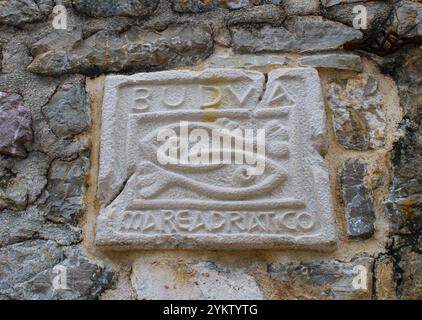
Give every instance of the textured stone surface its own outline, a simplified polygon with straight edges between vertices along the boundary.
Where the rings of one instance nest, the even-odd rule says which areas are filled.
[[[422,254],[419,252],[414,252],[406,248],[401,251],[401,259],[399,265],[403,271],[402,276],[402,281],[399,290],[402,299],[422,300]]]
[[[78,299],[97,299],[99,294],[109,287],[112,280],[112,271],[91,261],[83,255],[78,248],[72,247],[62,249],[51,241],[43,241],[39,240],[12,245],[0,249],[0,297],[8,299],[42,300],[51,299],[71,300]]]
[[[360,75],[355,77],[343,80],[336,80],[331,82],[327,91],[329,105],[332,110],[335,133],[339,143],[346,148],[360,150],[376,149],[385,145],[385,131],[386,125],[385,114],[382,107],[383,103],[382,97],[378,87],[378,80],[370,76],[364,75]]]
[[[152,0],[109,0],[105,1],[101,0],[72,0],[73,5],[76,10],[82,13],[95,17],[125,16],[136,17],[146,17],[152,14],[158,5],[158,1]]]
[[[44,19],[48,16],[52,9],[54,4],[54,0],[21,0],[17,1],[0,1],[0,24],[3,23],[9,25],[15,26],[19,26],[26,23],[30,23],[40,21]]]
[[[392,16],[391,23],[388,28],[400,36],[407,37],[415,37],[417,36],[422,37],[422,3],[418,3],[410,1],[398,1],[394,7],[394,13]]]
[[[234,11],[227,15],[225,20],[226,20],[227,25],[248,24],[257,24],[262,23],[277,24],[281,24],[284,20],[286,15],[280,6],[270,5],[263,5],[257,7],[247,8],[239,10]]]
[[[288,292],[288,298],[301,299],[335,299],[339,300],[348,299],[370,299],[372,294],[372,272],[373,258],[360,258],[348,263],[340,262],[332,260],[326,260],[307,263],[289,262],[291,263],[273,263],[268,266],[268,272],[275,283],[275,285],[280,287],[279,292]]]
[[[111,286],[113,279],[113,274],[110,269],[100,265],[88,259],[78,248],[72,247],[64,249],[62,260],[52,268],[49,268],[37,274],[29,280],[15,286],[15,291],[14,298],[29,300],[88,300],[97,299],[102,292]],[[64,287],[55,287],[56,283],[60,283]],[[65,277],[58,279],[64,273]]]
[[[100,31],[73,48],[71,43],[66,47],[57,46],[57,42],[51,42],[45,45],[43,53],[39,53],[28,68],[31,72],[48,75],[71,73],[96,74],[103,72],[115,72],[140,70],[163,69],[173,66],[194,64],[210,55],[213,45],[210,28],[200,25],[183,25],[185,26],[170,27],[163,32],[149,31],[135,27],[122,34],[117,34]]]
[[[363,4],[366,9],[366,29],[361,30],[366,34],[371,34],[377,31],[382,27],[386,20],[389,16],[391,12],[392,6],[391,1],[369,1]],[[354,10],[357,5],[362,5],[362,3],[344,3],[339,5],[331,6],[322,11],[323,15],[328,19],[337,21],[345,24],[353,28],[353,21],[357,18],[357,13],[354,13]]]
[[[171,0],[173,7],[175,11],[180,12],[187,13],[185,12],[199,13],[209,11],[217,8],[238,9],[247,7],[252,6],[255,2],[259,2],[252,0]]]
[[[240,52],[247,53],[284,51],[291,52],[309,52],[334,49],[340,48],[344,44],[353,40],[360,39],[363,34],[359,31],[339,23],[326,20],[320,17],[308,16],[306,17],[296,17],[288,18],[285,23],[285,27],[278,27],[264,26],[259,28],[235,27],[231,27],[232,41],[232,45],[234,49]]]
[[[83,34],[81,28],[74,28],[76,29],[64,30],[55,30],[49,33],[31,45],[31,52],[33,56],[36,56],[57,48],[75,48],[82,43],[83,39]]]
[[[422,231],[422,213],[421,209],[422,179],[422,73],[422,52],[419,50],[411,50],[406,55],[402,64],[403,67],[400,73],[396,74],[399,85],[402,107],[406,113],[406,117],[401,124],[403,135],[396,144],[392,156],[392,182],[386,206],[386,211],[389,217],[391,233],[408,234],[416,233]]]
[[[52,241],[35,240],[33,241],[19,243],[0,248],[0,295],[8,295],[9,292],[13,293],[13,287],[18,284],[29,280],[37,274],[59,263],[62,258],[62,250],[57,244]]]
[[[83,203],[83,199],[85,188],[84,183],[89,164],[89,159],[82,155],[79,159],[72,161],[65,161],[57,160],[52,163],[49,174],[49,184],[47,189],[49,194],[49,217],[56,221],[75,222],[80,215],[84,205]]]
[[[0,73],[1,73],[3,66],[2,68],[3,60],[3,48],[1,44],[1,41],[0,44]]]
[[[326,133],[320,82],[316,69],[299,68],[295,69],[277,69],[269,73],[264,93],[264,75],[258,72],[223,69],[211,69],[202,72],[182,71],[140,74],[131,77],[109,76],[106,80],[102,122],[102,134],[98,193],[102,208],[97,225],[97,244],[117,247],[218,248],[235,248],[304,247],[327,248],[335,244],[336,235],[329,191],[327,169],[321,154],[326,150]],[[190,129],[202,129],[210,135],[213,129],[265,129],[267,134],[265,170],[256,175],[243,178],[239,170],[250,170],[257,165],[220,164],[218,170],[211,164],[198,166],[180,163],[164,165],[157,161],[157,149],[163,146],[156,138],[160,129],[169,127],[179,132],[179,119],[192,122]],[[257,125],[251,127],[245,119],[255,118]],[[136,116],[137,122],[127,121]],[[306,165],[301,159],[307,158]]]
[[[422,138],[422,51],[415,48],[403,52],[397,68],[390,71],[397,82],[401,99],[400,103],[406,115],[400,125],[402,131],[402,135],[395,145],[391,158],[391,184],[388,196],[386,200],[386,212],[389,219],[390,233],[392,241],[389,252],[394,258],[396,262],[394,274],[396,281],[398,299],[422,299],[421,280],[422,224],[421,196],[422,192]]]
[[[24,105],[22,96],[0,92],[0,153],[6,154],[11,156],[26,157],[26,151],[23,144],[32,140],[31,117],[30,109]]]
[[[360,2],[369,2],[369,0],[334,0],[321,0],[322,5],[325,7],[329,7],[334,6],[340,4],[344,4]]]
[[[391,233],[400,232],[398,233],[407,234],[422,230],[422,213],[421,209],[422,179],[422,107],[415,108],[416,113],[414,121],[408,120],[408,125],[405,129],[405,135],[399,141],[394,151],[392,160],[393,168],[393,180],[386,208],[390,219],[390,229]]]
[[[188,299],[196,299],[217,300],[221,299],[234,300],[258,300],[263,298],[262,294],[254,278],[246,273],[244,269],[240,268],[229,268],[221,266],[209,261],[188,263],[182,263],[172,260],[164,260],[166,261],[148,262],[138,261],[133,264],[133,271],[132,282],[137,293],[139,299],[179,299],[183,300]]]
[[[81,240],[81,231],[79,228],[67,225],[50,222],[45,219],[46,214],[34,206],[30,206],[24,211],[12,211],[4,210],[0,215],[0,247],[34,239],[52,240],[61,245],[70,245],[79,243]]]
[[[213,56],[209,61],[209,67],[216,68],[228,68],[232,67],[237,68],[244,68],[272,66],[279,66],[287,64],[287,58],[282,56],[270,55],[248,55],[244,55],[224,56]]]
[[[48,157],[44,154],[39,152],[33,152],[25,159],[18,161],[11,166],[6,166],[2,171],[0,181],[1,181],[0,192],[0,210],[8,206],[11,205],[21,209],[34,202],[45,188],[47,181],[46,175],[50,164]]]
[[[392,300],[397,299],[396,288],[396,284],[394,270],[395,269],[394,260],[391,256],[383,255],[376,259],[374,269],[374,277],[376,281],[375,285],[376,293],[375,293],[378,300]]]
[[[63,137],[78,134],[88,129],[90,125],[90,118],[88,105],[83,86],[83,83],[67,83],[62,85],[52,97],[49,103],[42,109],[50,128],[56,136]]]
[[[300,64],[303,66],[321,68],[328,68],[344,70],[350,70],[359,72],[363,71],[362,61],[360,56],[354,54],[338,53],[329,53],[325,54],[319,54],[307,56],[300,59]]]
[[[16,32],[12,32],[7,44],[3,48],[3,59],[8,63],[3,65],[2,73],[0,75],[0,90],[4,92],[15,92],[23,96],[25,102],[31,109],[33,135],[34,137],[32,143],[26,145],[29,149],[40,151],[46,154],[51,158],[70,158],[87,148],[87,143],[82,139],[59,138],[51,131],[41,110],[42,107],[47,104],[61,82],[60,78],[43,77],[33,74],[26,69],[32,60],[28,43],[35,41],[36,37],[31,35],[23,37],[22,34],[16,35]]]
[[[407,52],[401,64],[401,69],[394,75],[397,79],[400,92],[401,104],[405,112],[417,123],[419,122],[420,109],[422,93],[422,50],[415,48]],[[421,125],[416,124],[415,128]]]
[[[371,237],[374,232],[374,227],[375,217],[373,207],[372,193],[367,186],[366,179],[366,163],[361,159],[349,159],[344,162],[341,172],[341,179],[342,193],[348,236],[352,238],[358,238],[365,239]]]
[[[299,1],[295,0],[282,0],[282,5],[285,11],[288,16],[297,15],[318,15],[320,10],[320,1],[318,0]]]

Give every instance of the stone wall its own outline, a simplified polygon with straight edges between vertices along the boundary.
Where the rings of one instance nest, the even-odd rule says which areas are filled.
[[[7,299],[408,299],[422,299],[422,49],[422,1],[280,0],[31,0],[15,1],[0,2],[0,299]],[[322,85],[327,123],[328,147],[323,156],[327,162],[338,236],[336,247],[328,251],[287,249],[281,250],[135,250],[119,251],[103,249],[95,244],[96,220],[100,207],[97,192],[100,149],[102,101],[105,75],[182,69],[199,71],[209,68],[234,68],[259,71],[266,74],[276,68],[312,67],[318,70]],[[365,5],[368,13],[368,28],[364,30],[353,29],[353,9],[356,4]],[[67,8],[67,30],[56,30],[52,23],[57,13],[53,8],[60,4]],[[65,287],[58,283],[64,271],[67,278]]]

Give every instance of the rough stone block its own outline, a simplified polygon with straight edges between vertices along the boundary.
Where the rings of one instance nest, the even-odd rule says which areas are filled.
[[[73,161],[68,161],[56,160],[52,163],[49,174],[49,180],[50,182],[48,187],[49,197],[49,218],[55,221],[68,222],[76,222],[84,206],[83,199],[85,188],[84,184],[85,180],[85,176],[88,169],[89,161],[84,155],[78,159]]]
[[[138,261],[133,264],[133,271],[132,282],[139,299],[171,299],[197,299],[216,300],[225,299],[230,300],[234,299],[245,300],[261,300],[263,297],[262,293],[253,276],[249,275],[244,269],[235,267],[227,268],[210,261],[180,263],[174,260],[152,261]]]
[[[282,0],[282,5],[285,10],[287,15],[289,16],[298,15],[318,15],[320,10],[320,1],[318,0],[299,1],[295,0]]]
[[[420,252],[416,252],[412,251],[408,248],[401,249],[401,260],[399,266],[403,272],[402,275],[402,281],[399,289],[400,295],[403,299],[420,300],[422,299],[422,255]]]
[[[269,66],[281,66],[287,64],[287,58],[282,56],[272,55],[248,55],[244,55],[224,56],[213,56],[209,62],[209,66],[213,68],[249,68]]]
[[[56,36],[48,36],[33,45],[32,50],[36,56],[27,69],[31,72],[44,75],[57,75],[69,73],[98,74],[105,72],[140,71],[159,70],[181,65],[189,65],[194,64],[209,56],[212,52],[213,42],[210,28],[203,25],[187,25],[171,26],[162,32],[142,28],[134,26],[127,31],[122,33],[109,32],[105,30],[100,31],[84,40],[79,40],[78,35],[68,34],[70,41],[63,46],[62,41],[56,41]]]
[[[219,248],[232,249],[302,247],[317,249],[332,248],[336,242],[336,232],[326,164],[321,155],[325,153],[327,144],[325,118],[320,81],[316,69],[307,68],[277,69],[269,73],[266,85],[263,73],[230,69],[210,69],[202,72],[176,71],[137,74],[132,76],[107,76],[102,114],[101,145],[98,194],[101,208],[97,224],[97,245],[117,248]],[[180,139],[182,131],[192,135],[193,129],[211,135],[213,130],[224,130],[231,142],[246,128],[257,134],[259,130],[265,130],[265,156],[257,156],[255,164],[236,164],[232,160],[195,164],[179,160],[163,164],[159,160],[164,153],[162,140],[158,136],[163,129],[172,129],[175,135],[164,143],[177,146],[176,157],[187,149],[193,156],[194,138],[188,146]],[[262,172],[253,174],[251,170],[259,163],[265,164]],[[235,157],[241,149],[237,147],[230,150],[229,157]],[[248,143],[258,148],[258,141],[253,136]],[[216,152],[210,148],[202,153],[207,156]]]
[[[223,8],[230,9],[234,10],[252,6],[256,0],[170,0],[173,4],[173,9],[177,12],[187,13],[185,12],[197,13],[205,12],[219,8]]]
[[[0,24],[5,23],[3,24],[15,26],[20,26],[26,23],[38,22],[47,17],[53,8],[54,4],[54,0],[22,0],[18,1],[0,1]]]
[[[392,5],[391,1],[369,1],[366,3],[353,3],[350,1],[344,1],[340,4],[331,6],[326,6],[322,11],[322,15],[327,19],[339,22],[351,27],[354,27],[354,22],[357,16],[355,9],[358,5],[363,5],[366,10],[366,26],[360,30],[367,36],[377,33],[383,27],[386,20],[391,13]]]
[[[77,11],[81,12],[93,17],[105,17],[118,16],[141,17],[145,17],[151,15],[154,11],[158,5],[159,1],[153,0],[109,0],[105,1],[101,0],[72,0],[72,4]]]
[[[45,154],[38,152],[32,152],[27,158],[16,162],[14,166],[10,168],[10,171],[3,175],[1,175],[1,180],[3,180],[2,186],[0,186],[0,209],[3,209],[2,201],[7,204],[16,206],[18,208],[23,208],[32,203],[39,197],[47,184],[47,180],[46,176],[50,162],[48,158]]]
[[[281,24],[285,18],[285,14],[281,7],[274,5],[264,5],[260,6],[242,9],[231,12],[226,16],[225,20],[227,25],[250,24],[268,23],[269,24]]]
[[[363,34],[359,31],[340,23],[327,20],[321,17],[311,16],[297,16],[286,19],[285,27],[276,27],[267,25],[262,27],[240,26],[231,27],[232,41],[232,45],[236,51],[243,53],[276,52],[311,52],[336,49],[340,48],[346,43],[350,41],[360,39]]]
[[[369,75],[361,75],[347,79],[338,79],[331,82],[328,89],[328,102],[333,114],[334,127],[336,136],[340,144],[345,148],[366,151],[364,150],[377,149],[385,145],[386,123],[385,113],[383,109],[383,98],[380,92],[378,80]]]
[[[52,97],[47,105],[42,108],[43,113],[45,116],[50,128],[57,137],[67,137],[81,133],[89,128],[91,122],[87,100],[81,83],[76,84],[68,83],[64,83]]]
[[[363,71],[362,61],[360,56],[353,54],[331,53],[326,54],[317,54],[304,57],[300,59],[300,65],[308,67],[325,68],[329,68],[343,70],[350,70],[359,72]]]
[[[268,267],[268,271],[273,281],[275,286],[280,288],[280,293],[288,298],[301,299],[328,299],[338,300],[371,299],[373,286],[372,279],[373,259],[368,257],[363,257],[352,261],[348,263],[334,260],[325,260],[312,262],[308,263],[304,262],[300,263],[296,262],[284,263],[271,263]]]
[[[348,159],[343,165],[341,175],[342,195],[345,208],[345,212],[348,236],[352,238],[368,238],[372,236],[374,232],[374,228],[375,216],[373,208],[373,204],[372,195],[366,184],[366,166],[364,161],[360,159]]]
[[[0,153],[20,157],[25,157],[26,155],[24,144],[32,140],[32,130],[31,126],[32,122],[31,117],[31,112],[29,108],[23,104],[23,100],[21,96],[17,95],[0,92]]]
[[[329,7],[334,6],[340,4],[346,4],[360,2],[367,2],[370,0],[364,1],[366,0],[321,0],[322,5],[325,7]]]
[[[398,1],[394,6],[394,13],[392,16],[391,23],[388,28],[400,36],[405,37],[422,37],[422,3],[418,2],[410,1]]]

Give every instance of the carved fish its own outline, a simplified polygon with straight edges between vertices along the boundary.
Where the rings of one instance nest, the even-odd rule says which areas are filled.
[[[159,128],[150,134],[141,141],[141,150],[144,161],[139,164],[137,171],[135,190],[138,190],[138,196],[145,198],[151,198],[172,187],[177,186],[208,197],[223,200],[236,200],[252,198],[256,197],[260,195],[267,194],[282,184],[287,178],[287,173],[278,163],[264,156],[254,153],[253,156],[257,162],[261,162],[265,164],[265,176],[258,179],[252,174],[253,166],[243,165],[237,165],[233,175],[232,184],[223,186],[216,183],[212,184],[204,182],[203,174],[209,172],[213,173],[227,165],[232,165],[227,163],[205,164],[201,163],[197,164],[193,163],[168,163],[164,165],[160,164],[157,158],[160,143],[157,140],[157,135],[159,130],[167,129],[178,130],[179,124]],[[238,156],[246,156],[249,154],[243,150],[232,149],[228,150],[220,149],[216,150],[210,149],[209,154],[210,157],[215,153],[229,152],[232,157]],[[213,129],[222,128],[212,124],[202,123],[188,123],[195,128],[202,128],[209,132]],[[225,132],[232,138],[236,138],[236,133],[230,132]],[[256,145],[255,140],[247,139],[246,142]],[[196,173],[196,177],[191,176]],[[276,130],[271,131],[273,134]]]

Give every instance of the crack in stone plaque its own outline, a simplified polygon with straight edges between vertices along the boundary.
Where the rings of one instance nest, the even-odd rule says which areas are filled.
[[[311,68],[284,68],[271,71],[266,84],[264,73],[231,69],[211,69],[200,72],[188,71],[172,71],[136,74],[132,76],[111,75],[106,78],[102,115],[101,145],[98,194],[101,206],[97,222],[96,244],[116,249],[164,249],[177,248],[196,249],[252,249],[289,248],[329,249],[335,247],[337,241],[334,215],[331,200],[327,167],[323,156],[327,145],[325,116],[320,81],[317,71]],[[211,134],[214,129],[225,129],[230,138],[236,139],[236,131],[265,129],[265,155],[262,160],[266,168],[261,175],[247,175],[249,164],[241,164],[218,162],[194,164],[182,162],[162,164],[158,158],[163,142],[157,136],[165,129],[181,134],[183,123],[188,124],[188,132],[195,130]],[[230,152],[230,157],[237,157],[238,150],[234,148]],[[251,139],[250,144],[256,149],[256,142]]]

